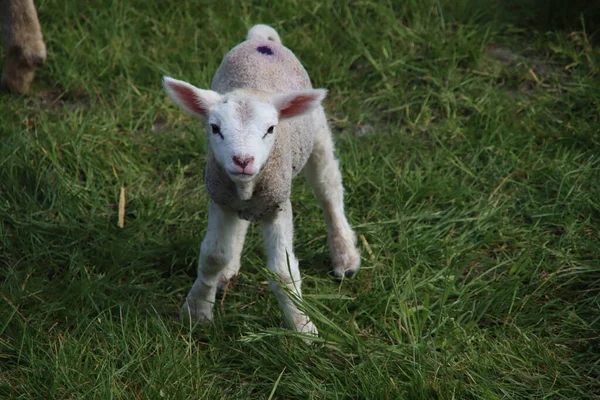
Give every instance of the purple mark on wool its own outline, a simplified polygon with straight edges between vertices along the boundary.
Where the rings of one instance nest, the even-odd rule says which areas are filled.
[[[273,55],[274,53],[272,49],[270,47],[266,46],[260,46],[255,49],[259,52],[259,53],[267,55]]]

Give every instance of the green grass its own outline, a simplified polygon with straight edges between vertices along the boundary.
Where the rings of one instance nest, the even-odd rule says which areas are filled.
[[[30,97],[0,96],[0,398],[43,399],[265,398],[290,399],[580,399],[600,397],[600,52],[582,23],[569,30],[541,30],[495,1],[459,0],[384,2],[357,1],[223,2],[74,1],[39,0],[38,6],[50,55]],[[307,346],[283,326],[281,312],[266,285],[265,257],[258,229],[251,228],[244,254],[242,274],[218,301],[214,324],[194,327],[177,322],[176,314],[194,279],[198,250],[206,225],[207,197],[202,185],[206,148],[199,124],[177,109],[162,92],[160,78],[164,73],[206,87],[226,51],[243,39],[248,28],[258,22],[270,23],[305,64],[316,86],[330,89],[326,105],[330,113],[346,187],[347,213],[361,239],[363,267],[355,279],[338,282],[329,276],[330,262],[320,209],[302,178],[297,180],[293,195],[297,254],[301,260],[306,306],[322,333],[316,346]],[[119,192],[124,185],[127,196],[125,229],[117,226]]]

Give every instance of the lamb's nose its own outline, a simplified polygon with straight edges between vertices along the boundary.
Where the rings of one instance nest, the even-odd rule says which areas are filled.
[[[254,161],[254,157],[244,157],[234,156],[233,158],[233,162],[237,165],[243,169]]]

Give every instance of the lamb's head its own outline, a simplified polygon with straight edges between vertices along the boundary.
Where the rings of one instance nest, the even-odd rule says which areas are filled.
[[[224,169],[234,182],[248,182],[255,178],[267,161],[275,142],[278,123],[284,119],[293,118],[307,113],[319,106],[327,92],[323,89],[317,89],[275,94],[255,93],[239,90],[224,94],[209,90],[199,89],[185,82],[164,76],[163,84],[167,93],[171,99],[192,116],[205,118],[208,143],[217,161]]]

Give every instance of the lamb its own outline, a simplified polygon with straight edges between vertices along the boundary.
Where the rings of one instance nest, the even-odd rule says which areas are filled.
[[[27,93],[34,78],[36,68],[44,64],[47,54],[37,13],[33,0],[0,0],[0,13],[3,35],[3,44],[6,61],[2,74],[1,83],[2,87],[14,93]]]
[[[306,177],[322,207],[326,223],[334,274],[340,277],[352,277],[361,265],[354,232],[345,217],[341,174],[334,153],[332,135],[321,103],[327,92],[323,89],[313,89],[309,76],[294,54],[282,44],[279,36],[273,28],[265,25],[256,25],[249,30],[246,40],[235,47],[225,56],[212,81],[212,90],[199,89],[185,82],[168,77],[163,77],[163,85],[169,97],[190,115],[206,120],[205,128],[208,150],[204,184],[210,197],[207,233],[201,245],[197,277],[182,308],[182,314],[198,321],[211,321],[217,287],[223,287],[229,279],[239,272],[240,256],[249,223],[258,220],[262,225],[268,256],[267,268],[277,276],[270,283],[289,325],[298,332],[317,336],[317,329],[307,315],[296,306],[302,298],[298,261],[294,255],[292,213],[290,198],[292,179],[304,169]]]

